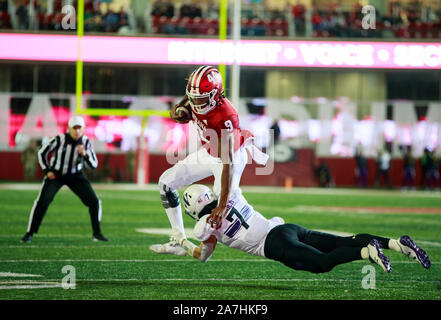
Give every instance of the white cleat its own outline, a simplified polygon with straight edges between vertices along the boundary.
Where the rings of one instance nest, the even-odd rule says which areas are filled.
[[[418,261],[424,268],[428,269],[431,267],[431,263],[430,259],[428,255],[423,249],[416,245],[414,241],[409,237],[409,236],[405,235],[401,237],[400,236],[399,242],[402,253],[406,255],[411,259]]]
[[[391,272],[391,267],[390,260],[383,254],[381,245],[378,240],[374,239],[373,239],[367,246],[369,254],[369,260],[374,263],[378,264],[383,270],[389,273]]]
[[[156,253],[161,254],[171,254],[181,256],[185,256],[188,254],[186,249],[182,246],[172,237],[168,243],[162,244],[154,244],[149,247],[150,250]]]

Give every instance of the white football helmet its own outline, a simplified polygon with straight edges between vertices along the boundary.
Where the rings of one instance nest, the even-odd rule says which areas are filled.
[[[183,197],[184,210],[189,216],[198,221],[201,217],[212,212],[210,211],[217,206],[217,198],[210,188],[204,185],[198,184],[193,184],[187,188],[184,192]]]

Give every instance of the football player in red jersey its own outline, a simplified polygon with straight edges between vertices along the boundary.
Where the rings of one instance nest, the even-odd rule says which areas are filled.
[[[180,124],[192,121],[197,129],[202,143],[202,147],[174,165],[163,173],[159,179],[159,187],[162,203],[172,227],[172,234],[169,242],[165,244],[154,244],[149,247],[153,252],[181,255],[186,255],[188,251],[178,243],[186,238],[183,223],[181,207],[178,189],[213,175],[214,179],[214,193],[220,198],[217,207],[212,210],[209,218],[213,226],[220,227],[227,206],[229,194],[239,189],[240,178],[248,160],[248,152],[257,164],[265,164],[268,157],[255,147],[253,143],[253,135],[247,130],[241,130],[239,124],[239,116],[229,100],[224,95],[222,78],[218,70],[211,66],[201,66],[192,72],[188,81],[185,95],[182,101],[171,110],[171,118]],[[186,106],[190,106],[189,112],[180,113],[176,110]]]

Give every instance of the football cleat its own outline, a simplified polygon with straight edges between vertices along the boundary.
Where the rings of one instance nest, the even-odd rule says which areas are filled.
[[[33,237],[32,234],[27,232],[21,239],[21,242],[25,243],[29,243],[32,242]]]
[[[418,261],[424,268],[428,269],[431,267],[431,263],[430,259],[428,255],[424,250],[417,246],[414,242],[409,236],[406,235],[402,235],[399,240],[400,246],[402,253],[408,256],[408,257]]]
[[[186,249],[178,243],[178,241],[172,237],[171,237],[169,242],[164,244],[155,244],[150,246],[149,249],[154,252],[160,254],[171,254],[181,256],[185,256],[188,254]]]
[[[369,259],[372,262],[377,264],[385,271],[389,273],[391,272],[391,264],[389,259],[383,254],[381,245],[379,241],[375,239],[372,239],[368,245]]]
[[[92,241],[96,242],[101,241],[105,242],[109,241],[108,238],[104,237],[101,233],[97,234],[94,234],[92,237]]]

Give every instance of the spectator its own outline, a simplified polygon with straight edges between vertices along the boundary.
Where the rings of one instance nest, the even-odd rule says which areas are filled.
[[[10,16],[7,11],[1,11],[0,9],[0,29],[12,29],[12,26],[10,20]]]
[[[193,4],[185,4],[181,6],[180,11],[180,17],[190,17],[188,18],[202,17],[202,13],[201,8]]]
[[[34,181],[35,179],[36,165],[38,161],[38,149],[36,140],[32,139],[31,139],[28,145],[23,151],[21,155],[21,161],[24,167],[24,180],[27,181]]]
[[[434,152],[427,148],[424,150],[425,158],[425,164],[426,168],[425,175],[425,183],[426,181],[425,188],[426,190],[430,189],[435,190],[438,186],[439,175],[436,161],[435,157]]]
[[[392,187],[390,182],[389,173],[391,156],[389,152],[386,148],[383,148],[379,153],[377,161],[377,171],[375,180],[374,187],[378,187],[379,186],[381,181],[381,177],[384,177],[385,180],[388,188]]]
[[[18,18],[18,28],[21,30],[25,30],[29,28],[29,15],[28,11],[27,6],[24,1],[21,1],[17,6],[16,10],[16,14]]]
[[[322,160],[316,169],[316,175],[318,176],[319,182],[320,187],[324,188],[325,187],[331,187],[334,185],[330,169],[326,161]]]
[[[405,146],[407,147],[400,146],[400,149],[402,153],[403,157],[403,181],[402,188],[404,189],[408,188],[410,191],[410,189],[414,190],[415,188],[415,161],[412,156],[411,153],[411,146]]]
[[[110,9],[109,9],[105,15],[104,18],[104,27],[106,32],[114,32],[118,31],[118,28],[120,24],[120,18],[119,14]]]
[[[157,0],[153,6],[152,15],[156,17],[161,17],[166,16],[164,17],[172,18],[174,15],[174,8],[173,4],[167,1],[163,0]]]
[[[361,147],[357,148],[355,157],[356,163],[356,173],[355,171],[356,176],[357,186],[366,188],[367,186],[368,170],[367,165],[367,161],[364,155],[363,154]]]
[[[421,178],[420,182],[421,188],[425,188],[424,187],[426,183],[427,162],[427,160],[429,151],[426,147],[423,152],[423,154],[420,160],[421,166]]]
[[[100,19],[96,19],[97,15],[97,13],[95,12],[93,7],[87,6],[86,8],[85,6],[84,23],[84,31],[99,31],[100,29]]]
[[[6,0],[0,0],[0,12],[8,12],[8,1]]]
[[[314,10],[314,12],[311,18],[311,22],[313,26],[313,30],[317,32],[319,32],[323,31],[323,19],[318,10]]]
[[[300,9],[298,4],[293,9],[294,22],[295,26],[295,31],[297,36],[305,36],[306,30],[306,23],[305,14],[306,10],[303,5],[300,5]]]

